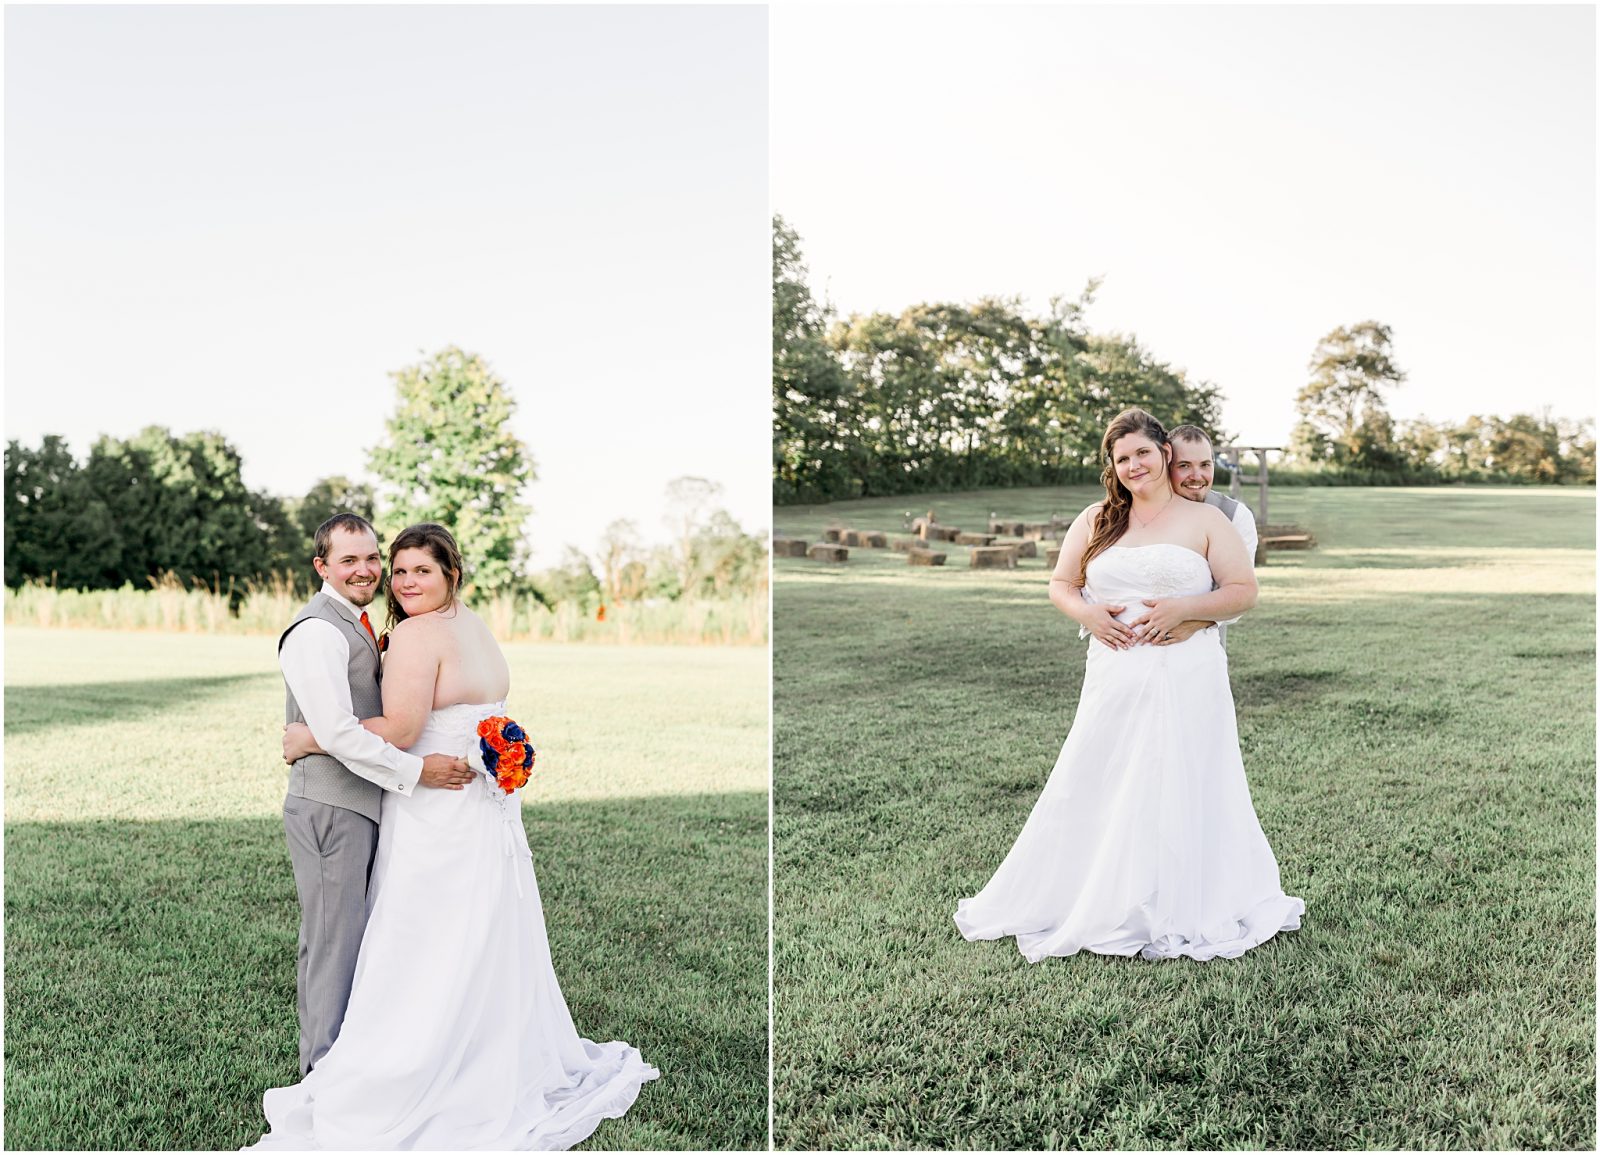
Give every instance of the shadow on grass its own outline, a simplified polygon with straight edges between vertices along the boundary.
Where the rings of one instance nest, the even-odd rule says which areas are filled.
[[[7,686],[4,731],[8,736],[71,725],[77,722],[96,724],[134,719],[145,720],[174,709],[187,708],[197,700],[226,697],[238,686],[249,683],[282,682],[277,672],[264,674],[250,674],[110,682]]]
[[[299,912],[281,824],[277,819],[190,822],[14,824],[5,831],[5,1146],[14,1149],[232,1149],[256,1139],[262,1131],[261,1093],[297,1079],[295,960]],[[579,1032],[595,1040],[626,1039],[663,1071],[624,1119],[605,1122],[585,1147],[752,1149],[766,1146],[766,798],[744,792],[531,807],[524,809],[558,975]]]

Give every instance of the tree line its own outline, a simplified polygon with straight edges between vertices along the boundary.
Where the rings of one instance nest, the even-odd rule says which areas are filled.
[[[335,475],[318,480],[304,495],[284,497],[246,487],[240,453],[218,432],[177,433],[154,425],[127,439],[101,436],[80,463],[60,435],[46,435],[36,448],[8,440],[5,451],[5,585],[14,588],[33,580],[78,589],[146,588],[166,576],[229,594],[235,607],[253,586],[280,582],[308,595],[319,585],[310,564],[315,529],[334,512],[356,512],[372,521],[385,542],[414,521],[437,521],[452,529],[466,561],[469,597],[531,594],[549,606],[572,600],[590,610],[600,601],[725,597],[759,590],[766,581],[765,543],[746,533],[715,502],[721,490],[705,479],[683,478],[669,485],[672,541],[647,549],[636,523],[623,520],[608,527],[599,567],[570,546],[557,567],[530,573],[521,529],[530,511],[520,496],[536,475],[527,447],[509,431],[514,398],[481,357],[452,347],[391,374],[398,398],[381,443],[370,450],[367,462],[376,486]]]
[[[1219,389],[1160,362],[1131,335],[1093,333],[1083,319],[1099,283],[1092,280],[1078,299],[1053,298],[1046,312],[1030,312],[1019,298],[986,298],[972,304],[921,303],[901,311],[839,317],[810,291],[799,235],[781,216],[773,217],[773,491],[776,504],[989,487],[1090,482],[1099,478],[1099,437],[1113,415],[1130,406],[1144,407],[1172,424],[1192,423],[1209,430],[1220,445],[1232,438],[1222,427]],[[1390,330],[1375,321],[1331,331],[1313,354],[1308,382],[1296,398],[1299,417],[1282,480],[1345,480],[1367,484],[1465,480],[1594,482],[1593,422],[1520,415],[1434,424],[1424,419],[1395,423],[1386,410],[1386,395],[1405,378],[1393,359]]]
[[[1473,415],[1461,420],[1434,421],[1424,417],[1396,421],[1387,409],[1388,398],[1407,378],[1393,356],[1391,327],[1372,320],[1334,329],[1319,342],[1308,365],[1309,378],[1296,397],[1298,418],[1289,447],[1288,463],[1312,474],[1413,484],[1446,481],[1588,484],[1595,483],[1595,432],[1593,419],[1558,418],[1549,414]]]

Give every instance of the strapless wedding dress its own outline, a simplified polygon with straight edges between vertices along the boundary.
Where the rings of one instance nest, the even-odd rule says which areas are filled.
[[[333,1046],[300,1084],[266,1091],[263,1106],[271,1129],[256,1146],[283,1149],[477,1149],[564,1150],[588,1137],[603,1119],[622,1116],[657,1071],[625,1042],[597,1044],[578,1036],[552,966],[539,893],[516,794],[507,796],[481,778],[460,791],[418,788],[409,796],[386,792],[368,895],[368,918],[346,1016]],[[504,711],[504,703],[456,705],[434,710],[411,752],[465,754],[477,745],[476,723]]]
[[[1282,892],[1278,865],[1254,812],[1241,758],[1226,658],[1214,628],[1177,644],[1114,650],[1091,637],[1078,711],[1054,769],[1011,851],[981,893],[958,904],[955,922],[968,940],[1014,937],[1030,962],[1087,951],[1152,959],[1236,957],[1280,932],[1298,928],[1305,904]],[[1143,599],[1204,594],[1213,587],[1206,558],[1180,545],[1110,547],[1089,563],[1086,594],[1094,602],[1127,606],[1119,618],[1128,623],[1147,612]]]

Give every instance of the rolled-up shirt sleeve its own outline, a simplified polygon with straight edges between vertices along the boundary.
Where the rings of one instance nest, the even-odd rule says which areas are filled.
[[[352,772],[382,788],[409,795],[415,788],[422,770],[422,758],[399,749],[363,727],[354,714],[347,674],[349,655],[348,641],[333,624],[312,617],[301,623],[284,639],[280,652],[280,663],[286,682],[318,745]]]

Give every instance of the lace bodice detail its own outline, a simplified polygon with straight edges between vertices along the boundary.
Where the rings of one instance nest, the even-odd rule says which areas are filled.
[[[1141,546],[1112,546],[1091,560],[1087,568],[1086,600],[1102,604],[1124,604],[1129,607],[1119,618],[1131,621],[1148,610],[1140,604],[1144,599],[1205,594],[1213,588],[1213,578],[1206,558],[1187,547],[1169,543],[1154,543]]]

